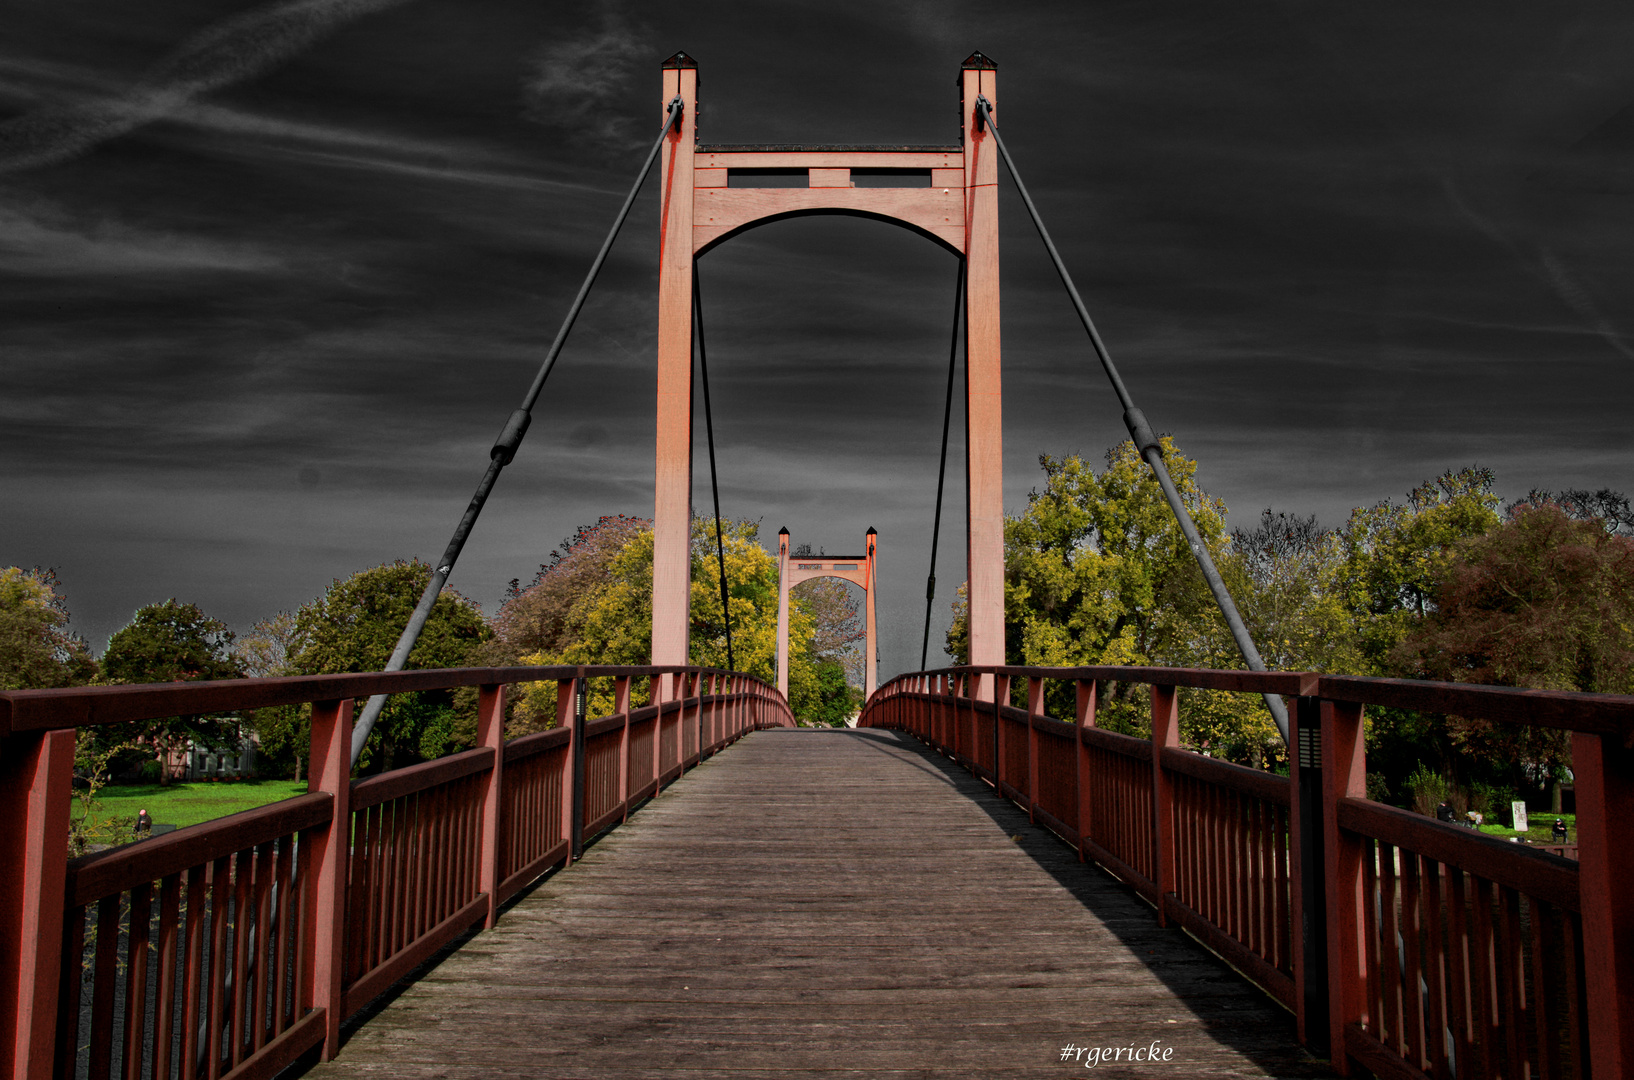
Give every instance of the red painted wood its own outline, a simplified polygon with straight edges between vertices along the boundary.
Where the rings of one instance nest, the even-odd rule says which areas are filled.
[[[128,914],[123,1030],[122,1071],[125,1080],[141,1080],[146,1014],[150,928],[151,924],[151,883],[143,883],[131,890]]]
[[[1584,974],[1590,1054],[1594,1076],[1624,1076],[1634,1072],[1634,889],[1634,846],[1627,834],[1634,817],[1634,756],[1624,742],[1584,733],[1573,735],[1573,771],[1576,778]]]
[[[1342,798],[1366,799],[1366,773],[1362,707],[1355,704],[1323,702],[1320,711],[1324,838],[1323,842],[1329,979],[1329,1046],[1335,1049],[1332,1061],[1339,1072],[1349,1075],[1348,1060],[1343,1052],[1345,1027],[1364,1018],[1366,1012],[1363,925],[1363,906],[1372,904],[1362,887],[1362,839],[1354,833],[1339,827],[1337,805]],[[1434,987],[1440,987],[1441,975],[1432,972]]]
[[[1356,797],[1344,797],[1337,800],[1337,820],[1341,830],[1381,839],[1444,864],[1455,865],[1569,910],[1579,909],[1579,863],[1532,850],[1529,845],[1510,844],[1474,831]]]
[[[186,923],[184,935],[183,974],[184,981],[181,1026],[180,1061],[187,1071],[198,1058],[198,1036],[205,985],[204,958],[204,934],[206,919],[205,893],[206,875],[203,865],[187,869]]]
[[[66,912],[57,1003],[54,1076],[59,1080],[72,1080],[78,1052],[86,911],[84,907],[73,907]]]
[[[343,1003],[344,969],[342,959],[345,939],[346,851],[349,844],[350,746],[353,701],[349,700],[315,702],[312,709],[309,792],[328,792],[333,800],[330,826],[306,833],[311,852],[309,865],[313,878],[309,885],[308,963],[307,982],[314,1007],[325,1010],[326,1022],[321,1059],[330,1060],[339,1052]],[[214,1069],[219,1057],[212,1052],[211,1063]]]
[[[1152,855],[1155,871],[1152,875],[1160,897],[1174,891],[1176,878],[1176,863],[1173,830],[1173,798],[1172,783],[1162,764],[1162,750],[1167,747],[1179,748],[1178,696],[1174,687],[1152,686],[1151,691],[1151,712],[1153,736],[1150,745],[1152,781]],[[1166,918],[1160,906],[1159,925],[1166,925]]]
[[[277,900],[275,912],[274,943],[276,960],[273,966],[273,1019],[271,1034],[275,1038],[283,1032],[291,1021],[290,1011],[292,1006],[288,985],[295,922],[293,918],[296,892],[292,878],[291,838],[287,837],[279,841],[274,877]]]
[[[119,929],[121,897],[116,895],[103,898],[97,907],[89,1063],[89,1077],[93,1080],[107,1080],[111,1075],[113,1050],[115,1043],[113,1028],[119,953]]]
[[[19,735],[0,740],[0,819],[8,823],[0,832],[0,891],[0,932],[5,935],[6,964],[0,974],[0,1059],[19,1080],[45,1080],[51,1072],[56,1039],[55,1018],[62,942],[65,882],[64,859],[67,845],[74,738],[73,731]]]
[[[222,856],[214,861],[209,870],[208,884],[210,896],[208,974],[204,989],[207,1023],[203,1042],[207,1076],[212,1080],[217,1080],[221,1073],[221,1063],[224,1050],[221,1039],[224,1024],[228,1018],[226,995],[228,932],[230,921],[231,856]]]

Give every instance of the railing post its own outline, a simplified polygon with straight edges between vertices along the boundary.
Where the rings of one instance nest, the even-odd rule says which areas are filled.
[[[1629,822],[1634,820],[1634,754],[1608,737],[1577,732],[1572,737],[1572,768],[1576,783],[1578,847],[1589,1058],[1593,1077],[1626,1076],[1634,1072],[1634,889],[1634,839],[1629,836]]]
[[[557,726],[569,730],[569,741],[564,758],[560,789],[560,817],[563,839],[567,844],[567,853],[563,867],[571,865],[577,855],[577,831],[575,827],[575,811],[579,807],[576,762],[576,751],[580,733],[575,722],[574,693],[576,679],[559,679],[557,683],[556,704]]]
[[[1087,861],[1086,844],[1093,829],[1092,780],[1088,745],[1084,737],[1084,729],[1095,726],[1098,683],[1092,679],[1080,679],[1076,681],[1075,736],[1076,745],[1077,817],[1076,826],[1079,836],[1078,852],[1080,861]]]
[[[1034,716],[1043,716],[1045,680],[1041,677],[1027,677],[1027,704],[1028,802],[1029,822],[1035,822],[1038,800],[1038,743],[1033,722]]]
[[[584,728],[586,717],[587,680],[583,677],[582,673],[572,681],[573,699],[573,716],[571,750],[572,756],[572,786],[571,851],[573,860],[581,859],[583,852],[583,832],[586,777],[585,746]]]
[[[1363,846],[1359,839],[1340,831],[1336,817],[1339,799],[1366,796],[1366,767],[1361,705],[1323,701],[1319,703],[1324,863],[1329,1006],[1328,1035],[1332,1065],[1342,1076],[1351,1074],[1345,1047],[1344,1026],[1360,1019],[1367,1009],[1363,904],[1372,901],[1363,894]]]
[[[631,679],[627,676],[615,678],[613,707],[615,715],[621,714],[623,718],[620,739],[618,793],[621,809],[621,821],[627,821],[629,812],[630,714]]]
[[[504,720],[506,689],[503,684],[484,684],[479,689],[477,712],[477,746],[492,748],[494,755],[491,769],[483,781],[480,828],[479,891],[487,894],[487,908],[483,927],[490,930],[497,921],[497,898],[501,877],[501,848],[504,739]]]
[[[1004,797],[1003,786],[1003,767],[1005,743],[1003,736],[1004,724],[1002,716],[1002,708],[1009,703],[1011,678],[994,673],[991,677],[991,684],[987,683],[988,676],[982,676],[982,684],[991,685],[994,727],[993,752],[993,774],[995,788],[1000,797]]]
[[[1321,735],[1320,701],[1313,697],[1300,696],[1289,719],[1292,728],[1290,830],[1289,849],[1297,1037],[1317,1056],[1327,1056],[1329,1004],[1325,914],[1326,910],[1322,802]]]
[[[1162,753],[1165,748],[1179,746],[1178,697],[1177,687],[1151,685],[1153,828],[1158,917],[1160,926],[1168,926],[1167,911],[1168,896],[1176,890],[1177,869],[1173,822],[1173,795],[1172,784],[1162,763]]]
[[[309,792],[328,792],[332,798],[332,814],[328,827],[314,831],[308,865],[313,878],[306,953],[312,1006],[325,1009],[325,1036],[320,1059],[333,1060],[340,1047],[340,1031],[344,1015],[344,959],[348,850],[350,842],[350,752],[353,700],[313,702],[309,772]]]
[[[76,733],[71,729],[14,735],[0,741],[0,819],[8,823],[0,835],[0,928],[5,934],[6,966],[0,978],[0,1057],[18,1080],[47,1080],[52,1074],[61,961],[72,776]]]

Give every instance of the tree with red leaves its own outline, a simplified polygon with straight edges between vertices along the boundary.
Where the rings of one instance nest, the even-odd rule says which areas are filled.
[[[1599,519],[1578,519],[1551,502],[1515,506],[1508,521],[1460,543],[1422,625],[1396,648],[1394,660],[1421,678],[1550,689],[1606,693],[1634,693],[1634,539],[1611,531]],[[1451,733],[1456,745],[1490,760],[1508,760],[1545,768],[1569,763],[1569,742],[1564,731],[1451,718]]]

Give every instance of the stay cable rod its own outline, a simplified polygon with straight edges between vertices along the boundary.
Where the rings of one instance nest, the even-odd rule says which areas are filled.
[[[402,670],[466,541],[502,469],[512,461],[530,423],[532,410],[619,232],[667,137],[683,115],[683,101],[678,95],[668,103],[665,121],[599,250],[520,407],[512,412],[490,452],[490,463],[429,580],[383,671],[390,672]],[[355,768],[370,734],[384,706],[387,695],[371,695],[353,729],[350,761]]]
[[[1134,445],[1153,472],[1197,562],[1249,670],[1258,671],[1267,669],[1243,620],[1163,462],[1161,444],[1141,411],[1136,407],[1028,191],[993,119],[991,102],[984,96],[978,96],[975,105],[980,122],[991,134],[1038,233],[1090,339],[1095,352],[1124,411],[1123,418]],[[1280,696],[1266,693],[1263,697],[1285,743],[1290,739],[1287,710]]]
[[[928,644],[935,593],[937,556],[939,541],[940,518],[942,510],[952,407],[965,292],[965,261],[960,257],[956,282],[956,293],[945,399],[939,468],[929,572],[926,590],[926,608],[920,670],[927,668]]]
[[[718,556],[722,612],[725,629],[728,670],[736,670],[733,652],[732,627],[718,487],[715,447],[713,435],[712,412],[701,302],[701,290],[696,262],[693,271],[693,301],[695,336],[704,401],[705,420]]]

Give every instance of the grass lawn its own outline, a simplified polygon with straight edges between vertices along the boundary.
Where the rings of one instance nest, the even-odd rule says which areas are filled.
[[[139,809],[146,808],[156,824],[172,824],[182,828],[306,793],[308,782],[285,780],[241,780],[230,782],[175,782],[165,787],[156,784],[108,785],[98,795],[99,807],[93,819],[127,818],[133,822]],[[81,814],[81,806],[76,798],[72,812],[76,820]]]
[[[1562,814],[1558,815],[1534,812],[1528,815],[1529,830],[1524,834],[1530,843],[1555,843],[1551,830],[1554,820],[1558,817],[1562,819],[1568,830],[1568,843],[1576,843],[1577,837],[1574,814]],[[1482,833],[1505,839],[1522,835],[1514,830],[1500,825],[1484,824],[1479,828]]]

